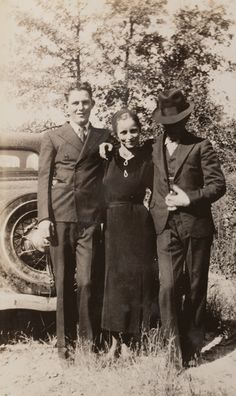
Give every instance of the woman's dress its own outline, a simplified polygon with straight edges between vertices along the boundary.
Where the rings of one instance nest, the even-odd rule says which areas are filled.
[[[152,189],[153,169],[151,154],[152,148],[151,143],[148,142],[138,149],[135,156],[127,162],[119,155],[118,149],[108,162],[104,178],[105,195],[107,210],[105,229],[105,258],[106,262],[105,275],[105,283],[102,322],[102,328],[114,332],[139,334],[142,327],[149,329],[154,313],[157,309],[157,290],[154,258],[155,254],[155,234],[151,216],[148,210],[143,203],[147,188]]]

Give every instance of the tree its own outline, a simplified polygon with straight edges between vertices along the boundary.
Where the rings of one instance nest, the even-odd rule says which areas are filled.
[[[144,2],[140,0],[133,2],[110,0],[106,0],[109,7],[104,15],[98,28],[93,37],[101,52],[100,60],[97,65],[97,73],[101,73],[105,74],[104,83],[100,85],[98,90],[101,106],[101,113],[107,114],[107,108],[112,108],[113,112],[118,107],[127,105],[135,107],[142,114],[143,107],[142,100],[147,91],[147,75],[152,70],[154,75],[154,71],[158,65],[157,58],[159,50],[162,46],[164,39],[161,35],[156,34],[156,40],[153,46],[153,56],[140,64],[137,54],[144,35],[148,35],[151,30],[158,30],[159,25],[163,22],[162,16],[165,15],[164,8],[166,1],[162,0],[157,1],[151,0]]]
[[[213,6],[203,9],[197,7],[180,10],[173,17],[174,30],[170,37],[165,36],[163,26],[170,23],[170,17],[165,11],[166,0],[153,0],[128,2],[124,0],[106,0],[106,5],[99,15],[87,8],[89,0],[54,0],[47,4],[44,0],[33,0],[34,7],[24,9],[15,5],[15,11],[20,27],[13,46],[14,57],[9,68],[9,79],[12,93],[18,98],[18,103],[30,111],[41,108],[44,112],[47,107],[60,107],[62,103],[62,93],[71,82],[81,79],[91,81],[96,90],[97,114],[103,123],[107,123],[111,114],[120,106],[127,105],[136,108],[144,122],[145,130],[149,129],[151,123],[145,100],[150,95],[158,96],[158,91],[181,84],[185,91],[195,102],[194,118],[192,118],[192,128],[204,135],[204,129],[222,153],[222,142],[220,128],[222,128],[222,108],[215,106],[209,92],[209,84],[212,79],[212,70],[233,70],[235,65],[227,63],[220,54],[219,47],[227,45],[232,37],[229,32],[231,21],[226,18],[224,7]],[[92,26],[94,34],[89,33]]]
[[[220,46],[229,45],[232,36],[229,32],[229,28],[232,23],[226,16],[226,12],[223,6],[207,8],[201,10],[197,7],[191,9],[181,10],[175,15],[176,25],[176,32],[171,38],[161,65],[163,73],[161,82],[164,87],[179,85],[184,87],[185,91],[195,103],[194,118],[192,118],[192,129],[197,131],[200,135],[209,137],[215,143],[216,149],[220,149],[221,144],[224,139],[222,131],[222,119],[223,107],[215,105],[210,95],[209,86],[212,79],[212,72],[216,70],[229,70],[235,66],[225,60],[220,53]]]
[[[35,0],[32,7],[23,8],[16,3],[14,10],[18,23],[19,28],[16,35],[13,49],[14,53],[14,57],[8,69],[8,79],[10,82],[10,94],[18,99],[18,104],[32,112],[32,108],[41,109],[45,111],[47,107],[53,106],[57,107],[62,105],[63,92],[70,83],[80,80],[85,73],[86,67],[89,61],[90,53],[82,37],[86,26],[94,15],[86,16],[86,3],[82,0],[56,0],[48,2],[41,0]]]

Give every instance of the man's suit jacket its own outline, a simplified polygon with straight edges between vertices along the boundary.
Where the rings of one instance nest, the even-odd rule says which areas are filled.
[[[58,222],[75,222],[80,221],[88,224],[98,221],[100,215],[102,203],[102,188],[103,164],[98,152],[98,146],[107,140],[109,134],[108,130],[95,128],[90,126],[87,138],[84,145],[68,122],[54,131],[49,131],[44,135],[41,146],[39,162],[38,195],[38,216],[39,220],[48,219]]]
[[[198,238],[210,235],[214,232],[214,226],[211,211],[211,203],[219,199],[226,191],[224,174],[223,176],[217,156],[210,143],[207,139],[203,139],[186,132],[178,148],[177,155],[177,165],[173,183],[186,192],[190,200],[190,205],[187,207],[181,207],[177,210],[180,212],[181,220],[185,228],[189,235]],[[165,228],[169,214],[165,202],[165,198],[168,193],[168,179],[167,168],[164,155],[164,144],[165,136],[163,135],[158,137],[153,147],[154,177],[153,194],[150,206],[151,213],[154,221],[157,234],[160,234]]]

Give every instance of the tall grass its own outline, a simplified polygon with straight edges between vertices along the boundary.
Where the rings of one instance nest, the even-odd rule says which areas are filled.
[[[3,358],[0,364],[0,392],[5,382],[7,390],[4,394],[17,396],[22,391],[25,396],[32,394],[40,396],[48,392],[52,396],[76,395],[83,396],[223,396],[227,394],[219,385],[205,380],[199,381],[199,377],[195,375],[197,369],[186,370],[180,373],[170,362],[169,345],[163,346],[157,330],[152,330],[149,334],[145,334],[145,343],[141,344],[141,348],[134,348],[127,359],[120,357],[112,361],[107,359],[105,351],[97,354],[92,352],[88,345],[78,343],[74,364],[66,363],[61,364],[57,356],[54,337],[47,342],[42,343],[29,339],[27,344],[19,342],[8,347],[11,357],[7,365]],[[17,380],[18,393],[13,394],[14,386],[10,383]],[[20,375],[16,376],[19,371]]]

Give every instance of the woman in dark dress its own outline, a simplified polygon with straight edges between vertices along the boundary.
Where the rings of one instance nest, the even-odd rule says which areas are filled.
[[[125,340],[137,339],[142,328],[148,331],[156,303],[156,293],[154,260],[155,254],[155,236],[152,220],[148,210],[148,199],[151,194],[153,174],[152,153],[152,146],[150,140],[140,146],[140,124],[137,114],[127,109],[122,109],[113,116],[113,128],[120,144],[119,148],[114,149],[107,163],[104,179],[105,198],[107,206],[105,232],[105,256],[106,262],[104,295],[102,319],[102,328],[109,331],[112,336],[112,344],[109,355],[114,355],[119,343],[125,351]]]

